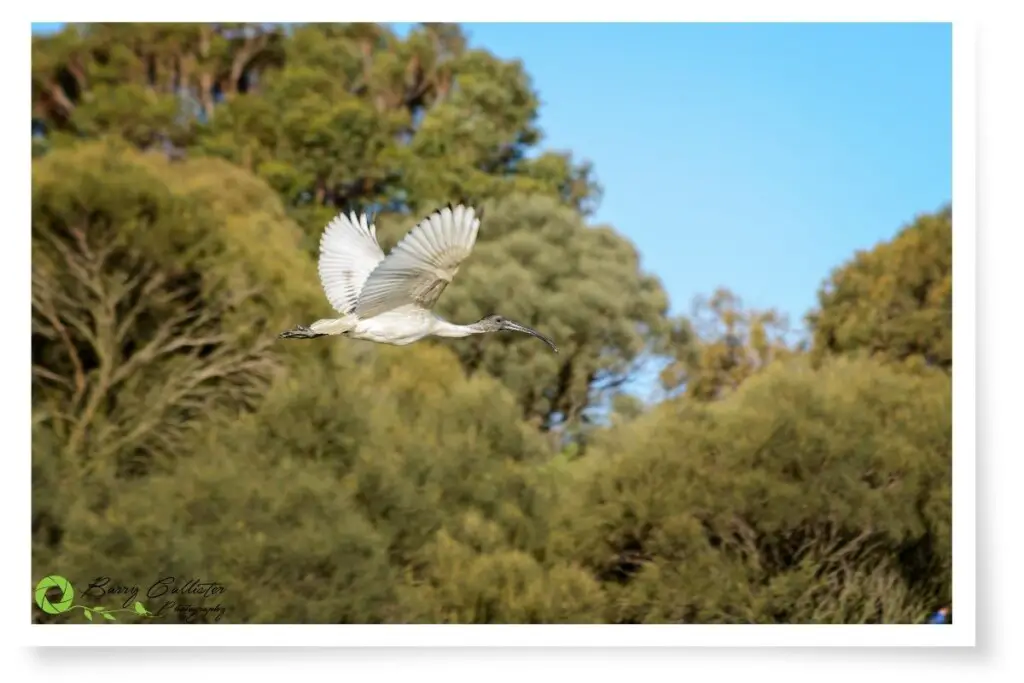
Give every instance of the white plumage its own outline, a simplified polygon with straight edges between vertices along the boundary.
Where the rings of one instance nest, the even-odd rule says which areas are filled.
[[[525,332],[543,340],[557,352],[554,342],[528,327],[493,314],[471,325],[455,325],[433,314],[431,310],[446,287],[454,278],[461,264],[470,254],[476,242],[480,221],[474,208],[458,205],[436,211],[419,223],[385,256],[377,241],[375,226],[364,216],[340,214],[327,225],[320,241],[319,275],[327,300],[342,317],[319,320],[308,326],[299,326],[281,334],[281,338],[312,338],[331,335],[340,335],[381,343],[405,345],[429,335],[452,337],[503,330]]]
[[[353,212],[348,216],[341,214],[328,224],[320,240],[319,276],[329,303],[338,313],[347,314],[354,312],[360,291],[369,275],[385,257],[377,241],[375,226],[368,224],[366,215],[357,218]]]

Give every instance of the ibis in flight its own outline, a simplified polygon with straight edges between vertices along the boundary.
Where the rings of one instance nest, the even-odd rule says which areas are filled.
[[[456,275],[461,264],[471,253],[477,237],[480,221],[473,207],[458,205],[436,211],[420,222],[385,256],[377,241],[375,225],[364,215],[340,214],[327,225],[320,241],[318,272],[327,300],[341,317],[318,320],[307,326],[300,325],[281,334],[280,338],[305,339],[336,335],[394,345],[407,345],[428,336],[458,338],[490,332],[511,331],[526,333],[543,341],[558,353],[554,342],[537,331],[499,315],[490,315],[474,323],[463,325],[451,323],[431,312],[443,291]]]

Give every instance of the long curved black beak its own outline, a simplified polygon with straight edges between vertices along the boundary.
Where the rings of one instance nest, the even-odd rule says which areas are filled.
[[[537,338],[549,345],[555,353],[558,353],[558,349],[553,341],[535,330],[526,326],[511,321],[505,320],[502,326],[503,330],[522,332],[528,334]]]

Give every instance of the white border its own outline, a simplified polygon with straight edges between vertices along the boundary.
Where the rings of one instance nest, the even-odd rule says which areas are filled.
[[[66,625],[27,626],[28,613],[9,609],[23,619],[19,634],[27,644],[95,645],[274,646],[284,645],[329,646],[558,646],[595,647],[704,645],[757,646],[826,646],[973,645],[975,636],[974,563],[975,489],[974,452],[974,351],[975,251],[975,66],[974,29],[957,20],[954,32],[954,236],[956,279],[954,324],[956,367],[954,486],[954,583],[955,624],[943,627],[925,626],[716,626],[207,626],[119,625],[115,630]],[[723,6],[719,3],[676,9],[673,20],[710,21],[792,19],[794,14],[802,15],[801,21],[822,20],[925,20],[944,21],[964,12],[964,5],[947,2],[860,2],[848,9],[791,1],[764,3],[753,1]],[[20,167],[7,177],[17,177],[20,198],[7,204],[18,217],[9,222],[12,239],[24,240],[5,254],[21,290],[7,289],[12,302],[8,310],[27,310],[28,260],[12,259],[11,255],[28,254],[29,180]],[[17,476],[3,478],[8,499],[21,511],[14,540],[5,547],[29,548],[29,461],[17,456]],[[389,20],[425,17],[422,3],[402,2],[390,14],[378,3],[335,9],[333,20]],[[575,19],[572,6],[522,1],[506,8],[505,19],[536,17]],[[459,3],[460,11],[441,11],[438,3],[431,3],[432,19],[494,20],[496,12],[485,3]],[[6,25],[11,35],[4,43],[18,69],[27,72],[27,23]],[[183,0],[173,4],[179,20],[223,20],[225,11],[215,12],[210,4]],[[28,423],[30,418],[27,399],[7,412],[23,446],[10,451],[21,455],[30,452]],[[22,133],[22,109],[4,110],[12,145],[27,160],[29,135]],[[651,11],[662,4],[638,0],[627,4],[631,20],[665,20],[665,11]],[[39,8],[64,20],[85,19],[82,5],[55,1]],[[587,5],[587,20],[624,19],[622,7]],[[132,5],[132,20],[170,20],[165,7],[148,9],[142,4]],[[323,12],[292,5],[288,7],[289,21],[327,20]],[[31,586],[28,558],[6,585]],[[23,365],[9,373],[13,382],[29,383]],[[13,346],[28,334],[5,338],[5,346]],[[19,159],[8,156],[6,163],[17,165]],[[27,78],[22,82],[27,102]],[[96,14],[96,2],[87,6]]]
[[[962,630],[964,643],[974,644],[976,627],[976,367],[974,363],[976,342],[976,243],[977,239],[976,178],[976,29],[955,25],[953,35],[953,148],[953,269],[954,273],[953,322],[954,373],[953,380],[953,517],[952,521],[954,629]]]
[[[110,628],[88,624],[38,624],[31,627],[31,644],[41,646],[103,646],[116,645],[202,647],[230,645],[251,647],[292,646],[335,647],[432,647],[445,646],[472,647],[569,647],[584,648],[710,646],[755,647],[801,647],[839,646],[864,647],[973,646],[973,641],[965,642],[964,626],[900,625],[721,625],[447,625],[135,625],[121,624]]]

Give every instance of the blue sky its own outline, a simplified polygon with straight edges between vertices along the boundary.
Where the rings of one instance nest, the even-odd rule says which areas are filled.
[[[661,277],[677,314],[688,311],[692,298],[724,284],[752,306],[780,308],[798,328],[824,277],[856,251],[892,237],[906,221],[951,199],[951,27],[943,24],[466,24],[471,44],[523,61],[542,100],[540,122],[547,147],[569,150],[592,161],[606,193],[595,220],[610,223],[635,243],[643,258],[643,267]],[[58,26],[36,24],[35,31]]]
[[[606,193],[596,219],[613,225],[637,244],[645,268],[662,278],[676,312],[687,312],[693,297],[727,285],[752,306],[779,308],[799,326],[823,278],[856,251],[890,238],[917,213],[934,210],[951,199],[952,167],[951,29],[948,25],[878,24],[470,24],[465,27],[474,45],[485,46],[500,56],[522,58],[543,101],[540,120],[549,146],[569,149],[593,161]]]

